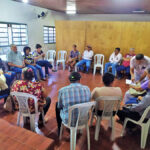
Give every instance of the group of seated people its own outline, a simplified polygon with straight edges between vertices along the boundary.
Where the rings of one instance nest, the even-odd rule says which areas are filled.
[[[48,68],[52,68],[46,60],[42,60],[45,55],[41,50],[41,45],[37,44],[36,46],[37,50],[33,52],[33,57],[30,53],[31,50],[30,47],[24,47],[24,60],[20,52],[17,51],[17,47],[14,45],[11,46],[11,50],[8,54],[8,63],[12,71],[6,72],[2,64],[0,75],[0,95],[4,92],[10,92],[10,86],[15,77],[15,73],[22,73],[21,80],[16,80],[11,87],[11,91],[23,92],[32,94],[38,97],[39,111],[44,110],[45,115],[50,106],[51,100],[50,98],[46,96],[46,93],[41,83],[33,81],[34,77],[37,81],[35,70],[36,67],[39,71],[42,79],[44,79],[42,72],[40,72],[41,66],[44,66],[48,77]],[[81,76],[79,72],[72,72],[69,76],[70,85],[64,87],[59,90],[58,98],[58,102],[56,104],[56,117],[58,125],[58,135],[60,132],[61,122],[67,123],[68,119],[68,113],[69,107],[76,104],[88,102],[92,100],[96,100],[100,96],[122,96],[122,92],[120,87],[114,87],[113,83],[115,78],[114,71],[111,73],[107,71],[102,77],[103,82],[105,87],[97,87],[91,92],[88,86],[82,85],[80,82]],[[124,104],[128,101],[133,97],[139,98],[140,100],[135,106],[125,109],[120,109],[117,114],[121,121],[124,121],[125,117],[128,117],[137,120],[140,118],[144,111],[150,104],[150,59],[142,54],[138,54],[134,57],[134,49],[131,49],[127,57],[124,61],[131,61],[128,63],[124,63],[127,68],[130,63],[131,81],[135,83],[140,83],[140,85],[131,85],[130,87],[139,91],[146,90],[146,93],[141,97],[133,96],[128,90],[126,93],[124,99]],[[88,50],[84,51],[83,55],[83,59],[76,64],[81,70],[83,69],[81,64],[86,63],[87,67],[88,66],[86,71],[89,71],[89,68],[93,54],[92,48],[88,45]],[[105,69],[112,65],[112,71],[114,65],[115,67],[113,60],[116,59],[115,63],[118,63],[121,56],[116,57],[119,53],[120,49],[116,48],[115,52],[111,55],[109,64],[106,64]],[[74,52],[69,56],[73,56],[74,60],[72,57],[68,60],[68,64],[72,64],[76,63],[79,53],[76,49],[76,45],[74,45]],[[29,99],[29,107],[31,112],[34,113],[34,103],[32,99]],[[18,103],[14,98],[15,109],[18,110]],[[40,115],[39,122],[41,122],[42,117]],[[99,104],[99,108],[101,111],[101,104]],[[150,116],[150,112],[147,117],[148,119]],[[6,84],[6,79],[8,79],[7,82],[9,84]],[[78,116],[75,113],[74,116]]]
[[[41,50],[42,46],[40,44],[36,44],[36,49],[32,54],[31,52],[31,48],[29,47],[24,47],[23,52],[24,50],[24,56],[22,56],[21,52],[17,50],[17,46],[12,44],[11,46],[11,50],[8,52],[7,57],[7,61],[11,71],[15,72],[16,74],[20,74],[22,73],[22,69],[26,67],[32,68],[34,72],[35,80],[37,81],[39,80],[37,74],[37,70],[38,70],[42,81],[46,79],[44,78],[49,76],[49,70],[48,72],[49,67],[51,70],[52,66],[47,60],[44,60],[45,55],[43,51]],[[42,69],[42,67],[45,67],[45,77],[44,75]]]

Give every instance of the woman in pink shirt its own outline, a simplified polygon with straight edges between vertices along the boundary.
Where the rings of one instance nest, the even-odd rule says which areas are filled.
[[[135,56],[134,48],[130,48],[130,52],[126,54],[123,58],[123,60],[122,65],[117,66],[117,75],[118,79],[122,79],[123,78],[123,74],[125,71],[125,74],[128,78],[129,80],[131,78],[130,73],[130,59],[134,56]]]

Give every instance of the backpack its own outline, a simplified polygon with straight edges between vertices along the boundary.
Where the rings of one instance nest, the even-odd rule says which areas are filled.
[[[10,112],[14,112],[15,110],[15,106],[13,98],[10,94],[7,98],[5,103],[3,107],[6,111]]]

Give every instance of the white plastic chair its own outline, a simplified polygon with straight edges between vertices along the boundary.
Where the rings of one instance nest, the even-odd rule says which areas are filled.
[[[6,61],[7,61],[7,55],[0,55],[1,60]]]
[[[114,136],[115,120],[115,115],[117,112],[120,106],[120,101],[121,103],[122,97],[120,96],[101,96],[96,99],[97,105],[96,103],[95,113],[94,112],[92,113],[91,124],[92,126],[94,115],[96,115],[97,119],[96,123],[95,136],[95,140],[98,141],[100,128],[100,123],[102,119],[105,119],[110,121],[112,130],[111,140],[114,140]],[[99,109],[99,102],[102,101],[104,105],[103,106],[102,114],[100,117],[97,113],[97,112]]]
[[[146,118],[146,117],[150,110],[150,106],[148,107],[147,107],[140,119],[139,121],[136,121],[132,119],[128,118],[125,119],[121,135],[122,137],[124,135],[124,131],[128,121],[129,121],[142,127],[140,128],[142,129],[141,132],[141,149],[144,149],[146,145],[147,137],[149,132],[150,126],[150,117],[146,123],[144,123],[144,121]]]
[[[103,68],[104,64],[104,55],[100,54],[96,54],[94,57],[94,68],[93,73],[95,76],[96,70],[96,68],[99,67],[101,68],[101,75],[103,75],[103,70],[104,66]]]
[[[63,121],[61,125],[60,136],[59,138],[61,141],[63,128],[64,126],[70,129],[71,130],[70,145],[70,150],[75,150],[76,146],[76,140],[77,130],[82,130],[80,129],[86,128],[87,132],[88,146],[88,150],[90,150],[90,138],[88,122],[89,118],[89,112],[93,105],[94,107],[96,103],[97,102],[86,102],[88,103],[83,103],[74,105],[70,107],[69,108],[69,115],[68,124],[65,124]],[[73,117],[72,119],[74,113],[78,113],[77,119],[76,117],[75,120],[75,126],[72,126],[71,120],[72,121],[73,121]]]
[[[67,56],[67,51],[63,50],[59,50],[61,51],[58,51],[58,57],[56,63],[56,71],[58,68],[58,64],[61,63],[62,63],[63,67],[63,70],[65,70],[65,64]]]
[[[35,131],[35,125],[36,117],[38,117],[40,113],[39,111],[38,113],[38,100],[36,96],[26,93],[20,92],[11,92],[11,95],[16,97],[16,99],[19,105],[19,109],[17,121],[17,125],[20,126],[20,119],[22,115],[23,119],[23,124],[25,123],[26,117],[29,117],[30,119],[30,127],[32,131]],[[32,115],[29,109],[28,100],[30,98],[32,98],[34,101],[35,113],[33,114]],[[44,124],[45,126],[44,116],[44,112],[42,112],[43,125]]]
[[[53,67],[54,70],[54,64],[56,55],[56,51],[54,50],[48,50],[46,55],[46,59],[50,62],[51,62],[51,63]]]

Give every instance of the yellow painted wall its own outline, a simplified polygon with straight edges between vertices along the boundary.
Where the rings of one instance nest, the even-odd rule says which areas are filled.
[[[135,48],[137,54],[138,53],[143,53],[148,56],[150,56],[150,22],[109,22],[89,21],[56,21],[56,49],[59,50],[64,49],[68,51],[70,51],[74,43],[78,45],[78,49],[81,53],[84,50],[86,45],[91,45],[93,48],[95,54],[97,53],[101,53],[105,55],[106,61],[108,61],[110,55],[116,47],[120,47],[121,48],[121,52],[123,55],[129,51],[129,48]]]

